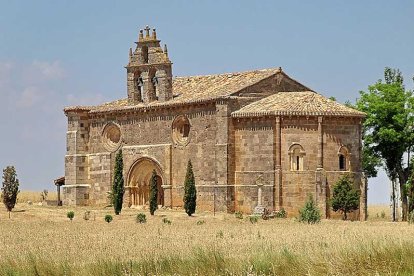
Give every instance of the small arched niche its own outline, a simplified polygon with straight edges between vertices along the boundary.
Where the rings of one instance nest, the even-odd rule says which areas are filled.
[[[175,145],[180,146],[185,146],[189,143],[190,137],[190,131],[191,127],[190,122],[187,116],[183,115],[180,115],[175,118],[172,124],[172,139]]]
[[[298,143],[295,143],[291,145],[289,149],[290,163],[290,170],[293,171],[303,171],[304,169],[304,157],[306,154],[306,153],[302,146]]]

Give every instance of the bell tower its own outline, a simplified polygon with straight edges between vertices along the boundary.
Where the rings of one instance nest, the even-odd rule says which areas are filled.
[[[129,55],[129,64],[125,67],[127,70],[127,82],[128,102],[131,104],[145,103],[146,104],[155,101],[159,101],[161,102],[170,100],[173,96],[172,89],[172,64],[168,57],[167,47],[165,44],[163,50],[160,45],[160,40],[157,40],[156,30],[152,28],[152,32],[150,35],[150,29],[147,25],[144,30],[140,30],[137,44],[135,51],[130,48]]]

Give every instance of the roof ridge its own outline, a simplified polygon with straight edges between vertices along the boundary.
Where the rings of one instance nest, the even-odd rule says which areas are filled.
[[[261,72],[265,73],[266,72],[270,72],[274,71],[274,73],[281,72],[280,69],[275,67],[276,68],[272,68],[258,69],[250,70],[234,72],[229,72],[214,74],[201,75],[183,76],[176,76],[172,79],[180,79],[191,78],[204,77],[208,77],[223,76],[248,74],[249,73]]]

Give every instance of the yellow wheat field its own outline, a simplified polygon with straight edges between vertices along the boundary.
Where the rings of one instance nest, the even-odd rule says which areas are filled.
[[[240,274],[311,275],[341,275],[394,274],[398,271],[404,271],[409,275],[412,271],[414,252],[414,224],[388,222],[389,212],[386,207],[374,207],[369,222],[360,222],[325,220],[316,225],[305,225],[298,222],[293,218],[284,219],[260,220],[254,225],[246,219],[240,220],[229,214],[198,213],[193,217],[189,217],[182,211],[157,211],[155,216],[151,217],[148,212],[125,208],[120,216],[115,216],[112,209],[72,208],[18,204],[10,219],[4,209],[0,209],[0,273],[14,272],[18,275],[34,274],[43,275],[152,275],[165,274],[188,275]],[[147,215],[147,224],[137,224],[135,218],[140,211]],[[76,213],[72,223],[65,215],[70,209]],[[114,220],[109,224],[104,221],[105,214],[113,214]],[[92,211],[89,221],[83,220],[83,215],[86,210]],[[170,225],[163,223],[163,218],[167,218],[172,222]],[[388,217],[383,218],[379,215],[383,210]]]

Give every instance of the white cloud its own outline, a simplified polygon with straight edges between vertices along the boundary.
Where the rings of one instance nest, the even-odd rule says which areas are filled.
[[[32,69],[37,73],[41,75],[46,80],[60,79],[64,77],[65,76],[65,72],[63,68],[60,64],[60,61],[57,60],[50,63],[51,62],[39,61],[35,60],[32,64]]]
[[[17,106],[22,108],[26,108],[31,107],[38,103],[41,100],[42,96],[42,95],[37,87],[31,86],[26,88],[25,88],[22,93],[17,102]]]

